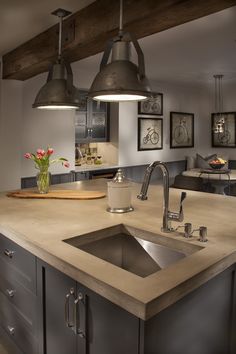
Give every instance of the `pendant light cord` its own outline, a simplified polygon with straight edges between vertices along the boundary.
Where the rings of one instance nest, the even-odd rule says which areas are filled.
[[[62,25],[63,17],[61,16],[59,16],[60,21],[59,24],[59,36],[58,51],[58,59],[59,63],[61,61],[62,51]]]
[[[123,0],[120,0],[120,10],[119,25],[119,36],[122,37],[123,35]]]
[[[214,75],[215,83],[215,111],[218,117],[216,122],[215,123],[215,128],[214,126],[215,133],[224,133],[225,129],[225,121],[223,113],[223,98],[222,81],[223,75]]]
[[[217,113],[221,116],[223,112],[223,98],[222,81],[223,75],[214,75],[215,81],[215,109],[216,113]]]

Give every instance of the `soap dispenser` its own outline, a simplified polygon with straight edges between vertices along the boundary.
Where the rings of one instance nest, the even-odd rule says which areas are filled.
[[[108,182],[108,206],[107,211],[108,211],[112,213],[122,213],[129,212],[134,210],[132,206],[131,205],[131,182],[127,179],[125,177],[122,170],[120,169],[119,168],[113,180]]]

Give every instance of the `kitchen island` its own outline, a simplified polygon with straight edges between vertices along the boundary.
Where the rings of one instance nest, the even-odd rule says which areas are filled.
[[[112,354],[123,352],[127,354],[135,353],[140,354],[171,354],[180,353],[177,345],[175,344],[176,351],[168,352],[168,343],[155,344],[154,337],[158,342],[158,331],[163,335],[164,323],[168,320],[166,331],[171,334],[172,321],[177,319],[177,327],[181,324],[184,311],[183,300],[191,302],[189,296],[197,292],[202,291],[195,303],[196,309],[191,307],[191,321],[196,324],[196,328],[185,328],[179,339],[181,343],[179,347],[186,346],[186,351],[180,354],[200,354],[198,347],[189,348],[189,341],[194,331],[198,331],[198,321],[202,321],[200,328],[210,330],[214,316],[207,326],[204,318],[196,318],[199,307],[206,308],[215,303],[215,314],[220,306],[225,309],[224,313],[217,315],[222,324],[235,321],[231,312],[235,311],[234,299],[236,295],[234,291],[234,265],[236,261],[236,226],[235,219],[236,198],[189,191],[184,206],[185,222],[191,222],[195,229],[204,224],[208,229],[208,243],[199,243],[197,234],[186,240],[181,232],[161,233],[162,217],[162,186],[150,186],[148,201],[139,201],[136,196],[140,190],[140,184],[133,184],[133,212],[125,214],[111,214],[106,211],[107,199],[77,201],[73,200],[27,200],[7,198],[2,192],[0,199],[0,232],[6,240],[12,241],[36,258],[37,268],[37,287],[35,303],[44,307],[43,312],[37,311],[37,323],[36,346],[39,353],[44,353],[45,341],[50,339],[50,322],[47,318],[48,306],[44,299],[49,299],[45,289],[39,295],[38,291],[46,285],[55,302],[60,293],[56,291],[56,282],[51,290],[49,285],[53,283],[53,274],[59,279],[62,275],[77,282],[78,292],[81,296],[80,313],[86,312],[83,307],[89,306],[82,294],[87,291],[92,299],[92,293],[107,302],[106,306],[100,303],[100,308],[109,309],[111,313],[113,304],[115,307],[113,320],[114,328],[127,325],[129,334],[138,332],[135,345],[131,345],[128,338],[122,340],[127,346],[127,351],[116,343]],[[71,245],[67,240],[81,237],[85,238],[98,230],[109,234],[109,230],[118,225],[124,225],[136,232],[137,236],[145,237],[164,246],[183,252],[185,257],[163,269],[143,278]],[[210,346],[211,337],[202,339],[207,343],[201,348],[201,354],[234,353],[234,339],[229,337],[229,342],[225,343],[230,328],[221,329],[223,333],[220,337],[216,327],[215,334],[215,345]],[[102,344],[90,348],[85,340],[87,327],[75,333],[79,335],[74,349],[66,353],[73,354],[79,347],[80,353],[111,354],[111,352],[98,349]],[[106,181],[99,180],[70,183],[58,186],[63,189],[81,189],[106,191]],[[178,210],[179,190],[170,189],[171,210]],[[67,321],[67,330],[71,331],[71,312],[68,306]],[[68,285],[69,295],[66,299],[77,298]],[[47,329],[40,329],[41,324],[47,324]],[[47,354],[56,354],[51,350],[47,348]],[[121,310],[124,322],[118,317]],[[216,344],[221,351],[214,351]],[[47,270],[52,277],[47,279]],[[62,293],[63,300],[67,294]],[[94,333],[94,338],[100,337]],[[172,312],[165,312],[172,308]],[[202,341],[198,336],[197,341]],[[60,353],[64,353],[62,348]]]

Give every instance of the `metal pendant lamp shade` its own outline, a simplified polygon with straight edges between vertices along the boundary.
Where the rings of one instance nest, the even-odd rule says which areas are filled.
[[[33,108],[44,109],[49,109],[53,110],[58,109],[77,109],[79,105],[79,97],[78,90],[73,84],[73,77],[72,70],[70,64],[63,59],[61,55],[61,48],[62,26],[62,21],[63,17],[67,16],[71,13],[62,9],[57,10],[52,13],[60,18],[59,41],[59,47],[58,58],[57,62],[50,67],[48,75],[46,84],[41,88],[37,95],[34,103],[32,106]]]
[[[145,75],[144,55],[136,39],[129,33],[123,33],[122,24],[122,2],[121,0],[120,13],[120,24],[119,35],[108,42],[104,52],[99,71],[94,80],[89,91],[88,96],[95,100],[108,102],[131,101],[140,101],[152,96],[150,87],[147,79]],[[133,43],[135,49],[138,57],[138,65],[134,64],[130,59],[130,44]],[[112,57],[110,63],[107,62],[112,52]]]
[[[73,81],[71,69],[70,65],[64,62],[60,62],[62,63],[57,63],[51,66],[48,76],[46,84],[41,88],[37,95],[34,103],[32,108],[47,109],[77,109],[79,105],[79,100],[78,89],[73,85]]]

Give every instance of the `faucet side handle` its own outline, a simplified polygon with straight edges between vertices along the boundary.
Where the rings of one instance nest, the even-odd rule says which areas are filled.
[[[181,194],[180,203],[179,220],[181,222],[182,222],[184,218],[183,206],[183,202],[186,198],[187,197],[187,193],[186,192],[182,192]]]
[[[187,196],[187,193],[186,192],[182,192],[181,194],[180,203],[180,208],[179,212],[174,212],[168,211],[168,219],[171,220],[179,222],[182,222],[184,218],[183,208],[183,204],[182,206],[184,200]]]

